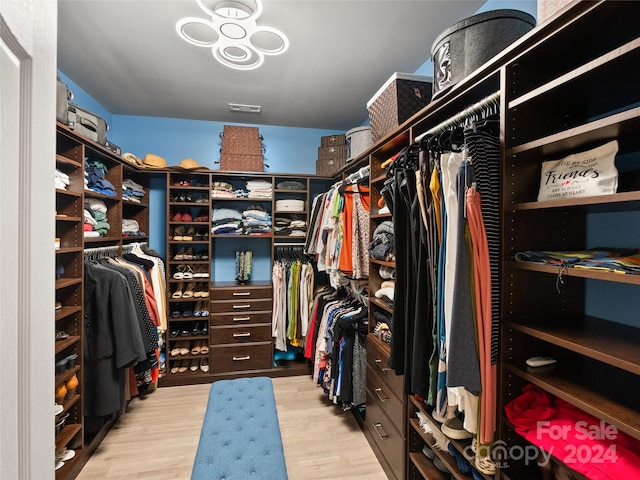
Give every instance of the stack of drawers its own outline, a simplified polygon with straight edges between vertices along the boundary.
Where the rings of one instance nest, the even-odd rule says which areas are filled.
[[[271,368],[273,360],[271,327],[272,307],[272,285],[268,282],[254,282],[247,284],[239,284],[235,282],[215,283],[210,288],[210,367],[213,374],[243,372]]]
[[[367,337],[367,387],[365,432],[389,478],[405,479],[406,437],[406,397],[403,393],[404,376],[397,376],[389,366],[389,347],[372,334]]]

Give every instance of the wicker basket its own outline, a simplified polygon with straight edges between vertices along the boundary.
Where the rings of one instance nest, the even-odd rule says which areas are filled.
[[[332,159],[320,159],[316,161],[316,175],[323,176],[332,177],[344,166],[346,162],[346,158],[334,158]]]
[[[332,146],[326,147],[318,147],[318,160],[344,159],[346,160],[347,156],[347,147],[345,143],[341,145]]]
[[[257,127],[246,127],[225,125],[222,134],[222,153],[238,155],[263,155],[263,149],[262,140]]]
[[[394,73],[367,104],[370,121],[372,137],[374,142],[385,136],[427,105],[431,101],[432,91],[432,81],[431,77],[402,73]]]
[[[337,134],[335,135],[325,136],[321,137],[321,147],[327,147],[339,145],[344,145],[346,142],[346,134]]]
[[[264,172],[264,158],[262,154],[258,155],[238,154],[231,154],[223,152],[222,151],[220,161],[220,170],[227,171],[258,172]]]

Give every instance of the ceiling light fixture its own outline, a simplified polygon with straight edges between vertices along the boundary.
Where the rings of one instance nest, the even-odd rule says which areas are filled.
[[[278,55],[283,53],[289,48],[289,42],[286,36],[275,28],[257,25],[256,20],[262,13],[262,0],[195,0],[200,7],[210,18],[187,17],[178,21],[176,25],[177,33],[182,39],[195,46],[211,48],[214,58],[227,67],[242,70],[249,70],[257,68],[263,64],[265,55]]]
[[[261,113],[261,105],[250,105],[230,103],[229,106],[229,110],[233,112],[254,113]]]

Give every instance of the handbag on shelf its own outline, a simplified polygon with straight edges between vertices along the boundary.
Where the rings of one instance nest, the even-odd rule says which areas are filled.
[[[246,283],[251,279],[252,269],[252,251],[243,251],[236,251],[236,280],[241,283]]]

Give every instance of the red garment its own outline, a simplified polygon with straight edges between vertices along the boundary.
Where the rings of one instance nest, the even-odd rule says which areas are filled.
[[[83,231],[88,232],[94,231],[93,230],[93,226],[92,225],[88,223],[84,223],[83,226]]]
[[[523,388],[523,394],[507,404],[505,410],[507,418],[515,427],[517,432],[531,442],[565,463],[569,467],[593,480],[627,480],[640,478],[640,441],[584,412],[560,398],[555,398],[534,385],[528,385]]]

